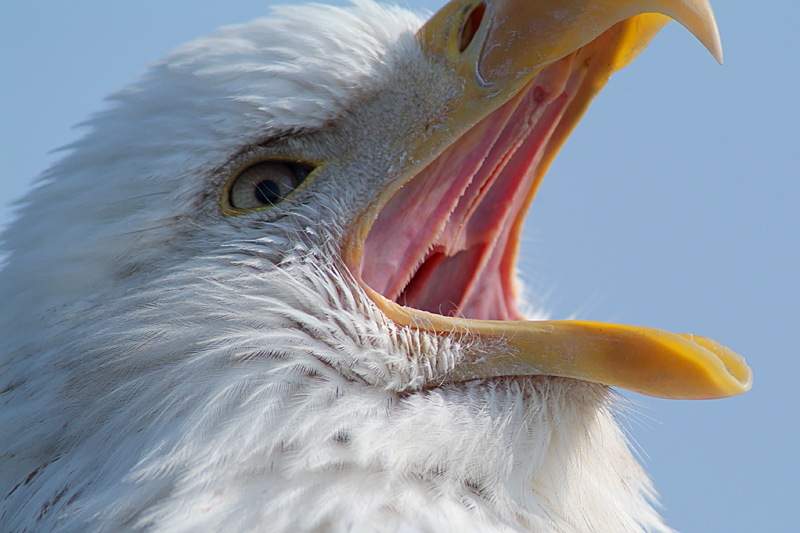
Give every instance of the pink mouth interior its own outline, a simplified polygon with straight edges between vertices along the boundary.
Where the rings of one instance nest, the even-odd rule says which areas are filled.
[[[566,87],[575,85],[562,60],[544,71],[522,91],[469,130],[429,165],[396,192],[378,215],[365,241],[360,270],[362,280],[375,291],[401,305],[442,315],[487,320],[519,320],[523,318],[516,305],[515,260],[518,245],[515,224],[536,184],[536,170],[551,136],[571,99]]]

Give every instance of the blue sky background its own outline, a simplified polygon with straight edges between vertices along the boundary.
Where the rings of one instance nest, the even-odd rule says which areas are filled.
[[[672,23],[631,67],[615,75],[564,148],[541,189],[526,226],[520,269],[534,296],[543,297],[555,316],[639,324],[712,337],[746,356],[756,375],[753,391],[739,398],[705,402],[667,401],[627,395],[638,407],[629,428],[663,497],[668,523],[683,532],[741,532],[786,530],[795,526],[800,466],[798,447],[800,358],[798,352],[800,301],[798,233],[800,226],[799,134],[800,41],[797,36],[800,4],[789,0],[760,1],[718,0],[714,4],[725,50],[725,66],[719,67],[697,41],[678,25]],[[146,64],[182,43],[227,24],[243,22],[268,14],[269,1],[88,1],[52,2],[10,0],[0,3],[0,226],[12,217],[10,205],[42,171],[60,156],[49,152],[74,140],[82,131],[70,128],[104,106],[101,98],[143,73]],[[445,1],[417,0],[408,4],[433,11]]]

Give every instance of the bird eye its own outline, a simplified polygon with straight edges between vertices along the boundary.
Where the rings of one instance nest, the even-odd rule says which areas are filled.
[[[238,174],[230,187],[229,194],[229,205],[235,209],[250,209],[276,205],[285,199],[303,182],[313,169],[309,166],[296,163],[280,161],[263,161],[247,167]]]

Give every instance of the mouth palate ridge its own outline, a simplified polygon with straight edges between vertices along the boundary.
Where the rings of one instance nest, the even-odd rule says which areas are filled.
[[[572,99],[575,73],[571,67],[574,54],[546,68],[521,91],[466,132],[431,163],[399,189],[382,209],[365,239],[361,265],[361,280],[385,298],[403,306],[446,316],[485,320],[524,320],[518,308],[515,274],[517,246],[522,219],[538,184],[538,167],[551,136]]]

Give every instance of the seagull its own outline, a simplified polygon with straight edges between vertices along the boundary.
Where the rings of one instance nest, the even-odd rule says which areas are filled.
[[[0,276],[0,525],[3,531],[188,531],[609,532],[670,531],[657,512],[656,493],[617,422],[619,401],[612,386],[667,399],[723,398],[749,390],[752,376],[742,357],[708,338],[639,327],[524,315],[515,265],[524,216],[552,159],[611,74],[631,62],[669,20],[679,21],[721,61],[717,24],[706,0],[453,0],[427,20],[402,8],[358,0],[348,7],[298,6],[276,8],[270,17],[228,28],[175,49],[134,84],[110,95],[111,107],[88,120],[86,132],[19,203],[17,220],[3,233],[4,264]]]

